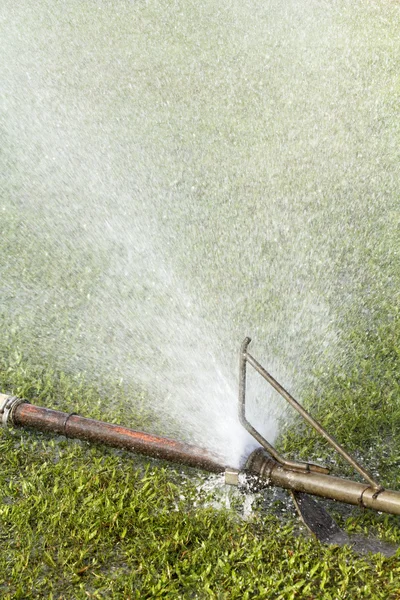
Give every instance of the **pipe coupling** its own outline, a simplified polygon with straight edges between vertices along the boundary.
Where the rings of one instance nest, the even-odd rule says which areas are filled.
[[[28,402],[27,400],[14,396],[9,396],[4,394],[0,394],[0,416],[3,427],[7,428],[10,424],[14,426],[14,414],[17,407],[22,404]]]
[[[260,478],[260,480],[264,482],[264,486],[271,484],[271,474],[273,470],[278,464],[263,448],[258,448],[250,454],[246,462],[245,471]]]

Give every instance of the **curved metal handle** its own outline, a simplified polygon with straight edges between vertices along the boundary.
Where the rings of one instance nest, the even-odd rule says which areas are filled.
[[[290,469],[298,471],[316,471],[326,473],[330,472],[327,468],[309,463],[304,463],[286,460],[279,455],[275,449],[247,420],[245,414],[246,374],[246,367],[247,361],[303,418],[307,422],[352,466],[371,486],[379,492],[384,489],[373,478],[369,472],[357,462],[355,458],[350,455],[303,407],[248,353],[247,349],[252,339],[247,336],[241,345],[240,360],[239,393],[239,420],[246,429],[271,455],[277,462]]]

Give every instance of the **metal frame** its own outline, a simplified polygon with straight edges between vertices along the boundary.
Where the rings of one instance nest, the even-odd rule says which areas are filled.
[[[298,412],[307,423],[311,425],[378,493],[384,489],[375,481],[370,473],[363,467],[295,400],[291,394],[284,389],[247,351],[252,338],[246,337],[242,344],[240,354],[239,381],[239,418],[241,423],[245,428],[268,452],[274,459],[284,467],[293,471],[310,472],[329,473],[329,469],[310,463],[306,463],[288,460],[279,455],[275,448],[250,424],[246,417],[245,411],[246,395],[246,367],[248,363]]]

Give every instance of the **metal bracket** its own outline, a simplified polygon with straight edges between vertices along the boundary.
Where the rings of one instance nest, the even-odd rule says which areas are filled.
[[[231,468],[229,467],[225,469],[225,484],[227,485],[238,486],[239,484],[239,479],[240,471],[237,469]]]
[[[27,400],[19,398],[15,396],[8,396],[0,393],[0,416],[3,427],[8,428],[9,423],[14,424],[13,419],[14,414],[15,410],[20,404],[27,403]]]
[[[240,421],[245,428],[269,453],[278,463],[287,468],[296,471],[310,471],[324,473],[329,473],[328,469],[312,463],[305,463],[288,460],[280,456],[274,447],[248,422],[245,412],[246,388],[246,367],[248,362],[303,418],[307,422],[378,492],[378,493],[384,489],[373,478],[369,472],[363,467],[299,404],[254,358],[248,353],[247,349],[251,341],[250,337],[246,337],[241,346],[240,359],[239,398],[239,417]]]

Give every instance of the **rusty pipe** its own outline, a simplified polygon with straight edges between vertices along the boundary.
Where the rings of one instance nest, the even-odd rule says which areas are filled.
[[[296,471],[285,468],[267,454],[263,449],[259,448],[250,455],[246,464],[246,471],[260,478],[260,483],[277,486],[286,489],[331,499],[346,503],[387,513],[400,515],[400,492],[381,488],[377,490],[371,485],[333,476],[315,472],[304,472]]]
[[[45,432],[50,432],[90,442],[98,442],[114,447],[122,448],[156,458],[179,463],[217,473],[225,472],[226,483],[238,486],[240,473],[237,469],[225,468],[222,458],[204,449],[182,442],[138,431],[121,426],[79,416],[73,413],[68,413],[36,406],[16,397],[0,394],[0,416],[4,426],[9,424],[19,427],[26,427]],[[273,485],[286,489],[331,499],[383,512],[400,515],[400,492],[383,489],[377,490],[371,485],[337,477],[314,471],[303,472],[285,467],[272,458],[263,448],[258,448],[248,457],[245,468],[245,472],[258,478],[262,487]]]
[[[112,424],[80,416],[73,413],[67,413],[33,405],[18,398],[0,394],[0,411],[4,425],[11,424],[17,427],[26,427],[45,432],[49,432],[90,442],[98,442],[114,447],[122,448],[155,458],[162,459],[206,470],[212,472],[222,472],[226,469],[222,462],[222,458],[202,448],[189,444],[131,429],[120,425]]]

